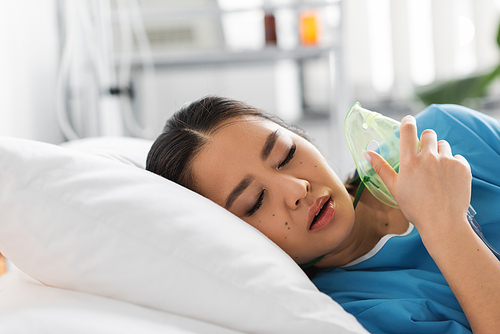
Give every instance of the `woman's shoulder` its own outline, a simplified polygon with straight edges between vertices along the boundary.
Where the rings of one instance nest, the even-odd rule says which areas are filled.
[[[472,109],[463,106],[448,104],[433,104],[426,108],[416,116],[419,135],[424,129],[434,129],[438,135],[438,139],[444,139],[450,142],[462,142],[468,139],[475,141],[479,140],[488,146],[500,155],[500,120]]]
[[[422,131],[426,128],[435,128],[448,127],[451,125],[458,125],[476,132],[484,130],[495,133],[500,139],[500,120],[483,113],[464,106],[449,104],[432,104],[416,115],[417,123],[421,129],[418,130]]]

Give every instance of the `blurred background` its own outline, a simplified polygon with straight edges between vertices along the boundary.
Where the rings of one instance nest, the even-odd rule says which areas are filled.
[[[160,132],[166,119],[183,104],[211,94],[239,99],[275,114],[306,129],[342,178],[351,172],[354,166],[342,134],[343,119],[350,106],[357,101],[367,108],[400,120],[405,114],[415,114],[431,103],[460,103],[500,119],[499,46],[500,0],[165,0],[4,0],[0,5],[0,135],[28,138],[57,144],[67,140],[96,136],[130,136],[154,139]]]

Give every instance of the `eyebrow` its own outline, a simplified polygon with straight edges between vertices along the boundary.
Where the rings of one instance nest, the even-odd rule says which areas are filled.
[[[267,160],[279,137],[279,129],[277,129],[268,136],[265,143],[261,153],[261,156],[262,160]]]
[[[250,185],[253,180],[253,176],[247,176],[237,185],[229,195],[226,200],[225,207],[227,209],[231,208],[230,207],[241,193]]]
[[[253,176],[247,176],[233,189],[226,199],[225,208],[229,209],[236,199],[246,190],[253,180]],[[279,129],[277,129],[268,135],[268,136],[261,152],[261,160],[267,160],[279,137]]]

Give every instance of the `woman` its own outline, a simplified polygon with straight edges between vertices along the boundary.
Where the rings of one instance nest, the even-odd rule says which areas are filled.
[[[473,184],[472,204],[478,212],[477,217],[487,238],[498,248],[500,243],[500,215],[495,208],[500,202],[500,182],[495,178],[500,162],[500,124],[493,119],[459,106],[432,106],[418,116],[419,128],[435,128],[421,132],[419,147],[415,117],[407,116],[401,122],[401,161],[398,175],[376,152],[366,152],[365,156],[391,191],[401,210],[385,206],[365,190],[354,210],[352,195],[329,166],[325,159],[301,132],[269,114],[240,102],[218,97],[206,97],[183,108],[168,121],[163,134],[158,137],[148,156],[147,169],[200,193],[244,220],[261,231],[301,265],[313,262],[318,272],[313,282],[351,313],[372,333],[445,333],[496,332],[500,326],[500,262],[474,233],[467,220],[467,211],[471,198],[471,179]],[[453,155],[449,142],[472,162],[473,178],[468,161],[461,155]],[[438,140],[436,131],[449,141]]]

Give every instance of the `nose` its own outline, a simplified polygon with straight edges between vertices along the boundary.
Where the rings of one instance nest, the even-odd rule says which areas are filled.
[[[306,197],[310,190],[310,183],[306,180],[298,178],[292,176],[288,176],[281,180],[281,190],[284,197],[285,204],[291,209],[296,209]]]

